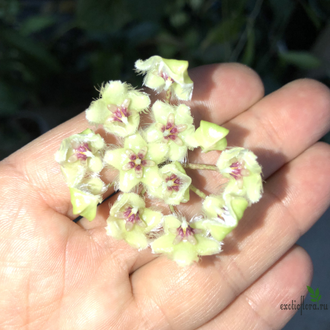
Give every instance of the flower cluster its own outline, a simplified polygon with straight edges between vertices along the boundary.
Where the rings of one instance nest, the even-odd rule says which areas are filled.
[[[110,186],[101,180],[103,171],[114,171],[118,174],[114,184],[119,196],[111,207],[106,227],[106,233],[116,239],[123,239],[138,250],[150,247],[155,254],[164,254],[181,266],[187,266],[198,260],[201,256],[217,254],[221,251],[222,241],[237,225],[248,206],[259,201],[262,194],[261,168],[253,152],[239,147],[227,148],[227,129],[216,124],[202,120],[196,130],[190,107],[185,104],[178,104],[179,100],[189,101],[192,97],[193,83],[187,72],[188,62],[164,59],[158,56],[154,56],[144,61],[138,60],[135,65],[137,72],[145,75],[144,80],[145,86],[164,96],[163,100],[159,99],[152,104],[148,94],[120,81],[110,81],[102,86],[99,99],[93,101],[86,111],[86,119],[92,125],[102,125],[105,131],[113,135],[122,142],[120,146],[107,145],[100,135],[89,129],[64,139],[55,156],[70,190],[74,214],[78,214],[92,221],[97,213],[97,206]],[[193,185],[192,179],[185,168],[201,170],[213,170],[226,179],[226,183],[218,193],[208,196]],[[189,202],[191,190],[203,199],[201,213],[189,221],[174,208]],[[215,165],[197,164],[188,163],[188,152],[200,147],[202,152],[221,152]],[[141,116],[149,111],[149,124],[142,129],[140,123]],[[169,212],[161,212],[157,206],[162,202],[169,208]],[[176,100],[176,104],[172,104],[170,100]]]

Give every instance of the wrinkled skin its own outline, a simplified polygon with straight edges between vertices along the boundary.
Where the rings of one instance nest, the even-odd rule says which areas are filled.
[[[279,304],[299,299],[311,282],[312,266],[310,258],[302,248],[294,245],[298,238],[314,224],[327,207],[330,195],[330,147],[316,141],[328,131],[330,119],[330,95],[328,89],[320,83],[310,80],[296,80],[264,98],[261,80],[251,69],[237,64],[223,64],[202,67],[191,70],[190,75],[195,84],[193,100],[190,104],[197,125],[201,119],[214,122],[230,129],[228,145],[248,148],[255,152],[263,168],[265,193],[261,201],[249,208],[233,234],[224,240],[224,250],[219,257],[206,257],[198,264],[182,269],[165,257],[156,257],[147,250],[139,253],[125,243],[106,236],[105,223],[109,209],[107,203],[102,204],[94,221],[90,223],[83,218],[78,224],[72,222],[69,191],[62,178],[59,167],[52,158],[62,139],[87,128],[83,113],[42,136],[0,163],[0,280],[0,329],[71,329],[87,330],[130,329],[280,329],[293,315],[295,311],[280,311]],[[193,177],[193,184],[209,194],[219,191],[216,174],[188,171]],[[191,162],[214,164],[219,156],[218,151],[202,155],[197,151],[190,158]],[[191,192],[191,202],[186,206],[178,206],[182,212],[192,215],[199,210],[199,199]],[[110,171],[106,176],[110,182],[116,174]]]

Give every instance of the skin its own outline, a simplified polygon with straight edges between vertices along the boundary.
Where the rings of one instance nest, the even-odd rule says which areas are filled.
[[[201,262],[182,269],[165,257],[157,257],[148,250],[138,252],[123,242],[107,237],[104,229],[109,210],[107,203],[101,205],[93,223],[83,219],[77,224],[72,222],[75,217],[71,211],[69,191],[62,178],[59,167],[52,158],[63,139],[88,127],[83,113],[35,140],[0,163],[0,302],[0,329],[99,329],[208,329],[281,329],[296,311],[280,311],[280,304],[298,300],[312,280],[312,263],[306,252],[294,244],[317,220],[328,206],[330,194],[330,146],[316,141],[330,129],[330,92],[323,84],[307,79],[294,81],[265,97],[262,83],[255,72],[240,64],[220,64],[191,69],[190,75],[195,84],[193,100],[190,104],[197,125],[200,119],[211,121],[229,128],[228,145],[248,148],[255,152],[263,168],[265,193],[261,201],[248,209],[239,225],[224,242],[223,251],[219,257],[212,256],[203,258]],[[216,173],[190,170],[194,185],[206,193],[215,193],[220,190]],[[219,155],[216,151],[203,155],[197,151],[188,159],[195,163],[215,164]],[[200,199],[192,192],[190,204],[178,208],[189,217],[198,211]],[[116,173],[109,171],[104,176],[111,182]]]

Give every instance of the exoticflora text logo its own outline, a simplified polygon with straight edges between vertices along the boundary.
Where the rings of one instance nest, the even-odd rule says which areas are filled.
[[[320,295],[319,288],[318,288],[314,291],[311,287],[307,286],[308,291],[310,294],[310,298],[313,303],[309,303],[305,302],[305,296],[301,296],[300,299],[300,304],[299,302],[298,304],[296,300],[292,300],[290,303],[282,304],[280,305],[280,309],[283,310],[300,310],[300,313],[302,316],[303,310],[318,310],[316,311],[328,310],[328,308],[327,304],[321,303],[320,302],[322,296]]]

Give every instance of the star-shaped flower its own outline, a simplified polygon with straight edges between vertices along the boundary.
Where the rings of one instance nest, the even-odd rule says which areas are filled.
[[[219,196],[212,195],[207,197],[204,201],[202,207],[205,217],[202,221],[196,221],[196,228],[206,229],[216,240],[221,241],[237,226],[238,222],[242,217],[247,206],[248,206],[248,202],[244,197],[229,194],[225,194],[223,197]]]
[[[86,111],[86,117],[89,122],[93,124],[102,124],[106,131],[121,137],[125,137],[129,135],[133,134],[137,131],[140,121],[140,117],[139,113],[144,111],[150,106],[150,100],[147,94],[136,90],[129,84],[118,81],[111,81],[103,86],[100,92],[100,98],[97,100],[92,102],[90,106]]]
[[[148,193],[153,197],[159,198],[163,200],[166,204],[171,205],[177,205],[188,202],[190,197],[189,194],[189,188],[192,181],[190,177],[186,173],[181,164],[177,162],[173,162],[164,166],[159,170],[160,174],[163,179],[162,184],[158,187],[148,186]]]
[[[163,215],[159,212],[150,209],[145,207],[145,203],[142,197],[134,193],[125,193],[120,195],[110,210],[110,215],[107,221],[107,234],[117,239],[123,239],[132,246],[139,249],[143,249],[147,247],[149,243],[149,240],[147,234],[159,226]]]
[[[189,76],[187,71],[189,63],[186,61],[169,59],[165,59],[159,56],[153,56],[145,61],[141,60],[136,61],[135,66],[137,71],[146,75],[144,79],[144,85],[154,90],[158,93],[164,90],[171,90],[173,97],[182,100],[190,100],[192,95],[193,83]]]
[[[181,266],[187,266],[198,260],[200,256],[211,255],[219,253],[221,250],[221,244],[212,238],[205,237],[205,230],[196,228],[193,222],[188,223],[185,218],[179,219],[173,215],[163,217],[163,225],[165,234],[151,243],[151,246],[153,253],[163,253],[176,262]]]
[[[61,170],[69,187],[74,187],[80,182],[87,173],[99,173],[103,168],[102,156],[106,145],[103,139],[99,134],[95,134],[91,129],[87,129],[80,134],[75,134],[63,140],[59,149],[55,155],[55,159],[61,166]]]
[[[231,192],[240,195],[245,194],[250,203],[255,203],[259,201],[263,191],[261,173],[261,167],[256,160],[257,156],[252,152],[246,149],[237,147],[223,151],[220,156],[216,164],[221,174],[230,179],[226,191],[227,193]]]
[[[176,107],[158,100],[154,104],[152,108],[152,112],[154,119],[154,123],[149,126],[145,131],[145,137],[148,142],[163,142],[168,144],[169,149],[168,158],[173,161],[183,161],[186,156],[189,149],[193,149],[198,145],[193,135],[194,135],[195,128],[193,124],[193,119],[190,112],[190,108],[183,104]]]
[[[126,138],[124,142],[124,148],[109,150],[106,153],[104,159],[107,164],[116,168],[119,172],[119,189],[124,192],[128,192],[140,182],[147,186],[158,186],[162,183],[162,179],[159,174],[158,164],[163,162],[166,158],[168,147],[165,143],[152,143],[148,144],[141,136],[139,133]]]

